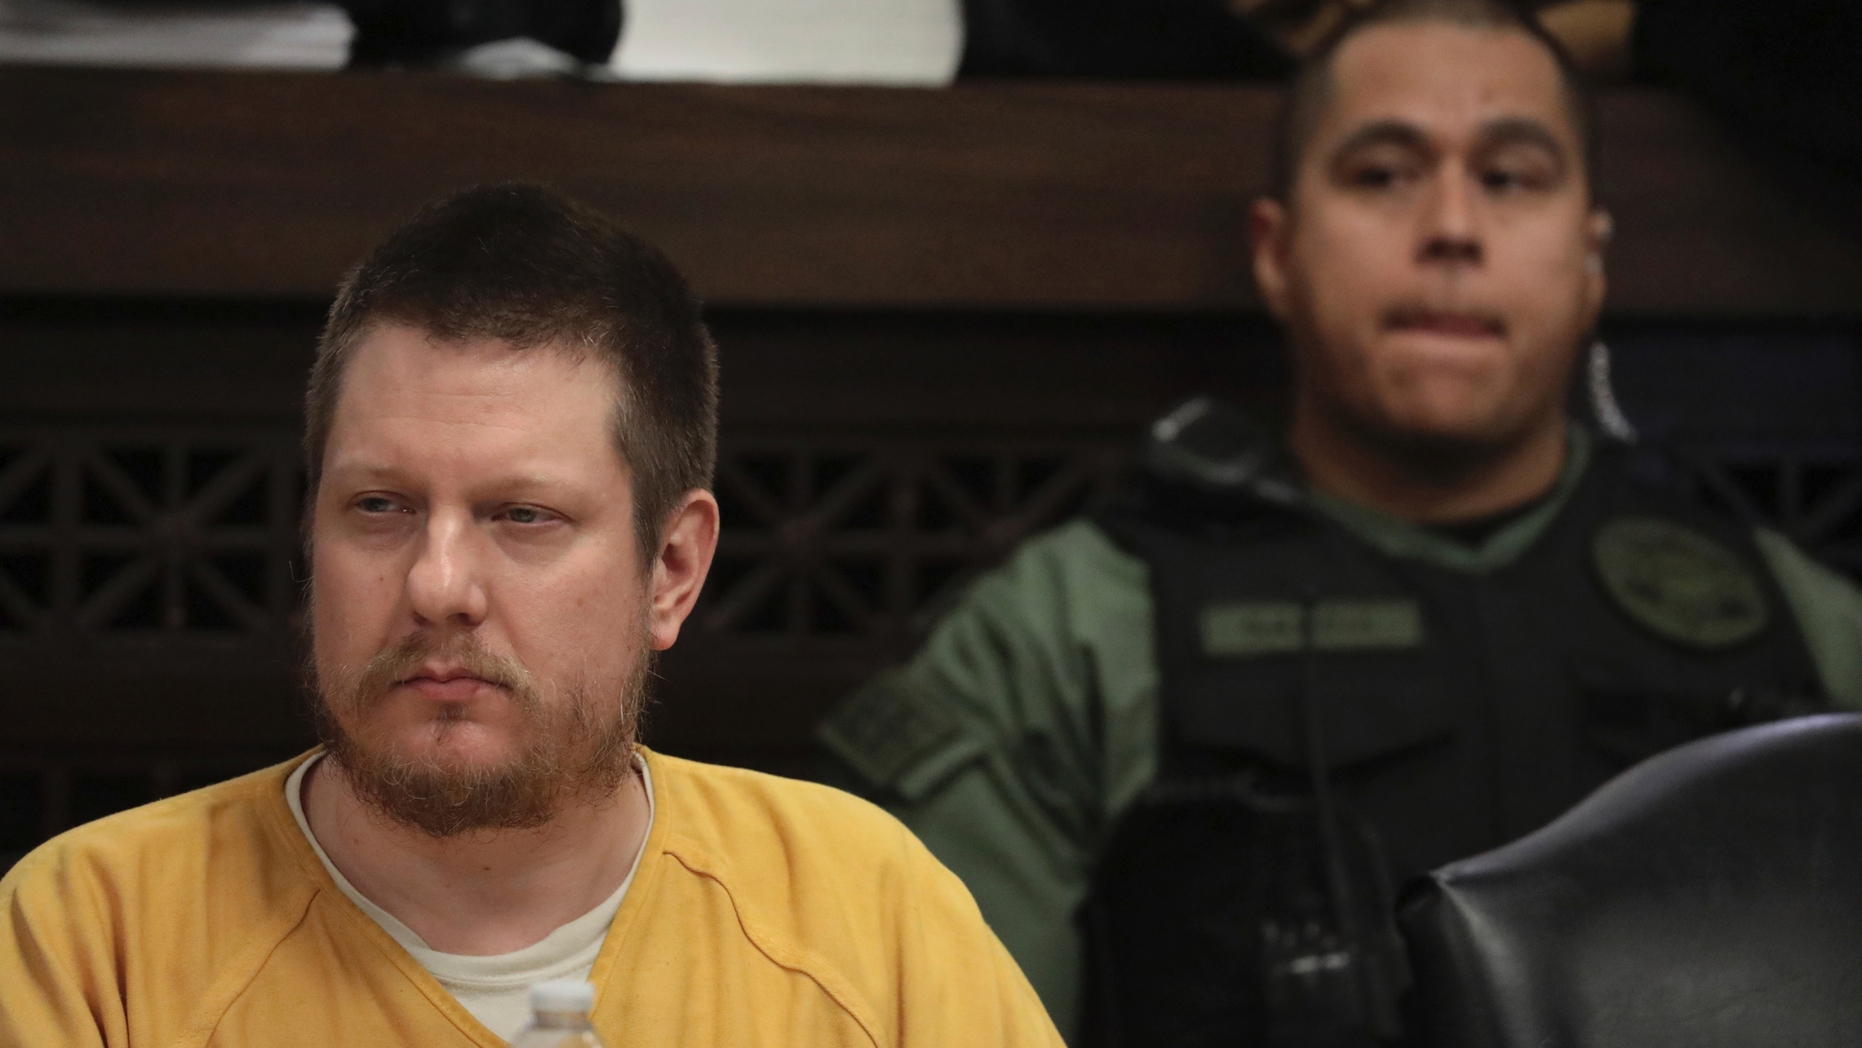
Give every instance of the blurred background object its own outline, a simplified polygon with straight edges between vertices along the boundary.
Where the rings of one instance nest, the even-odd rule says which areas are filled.
[[[636,80],[699,80],[717,82],[850,82],[940,85],[949,82],[956,68],[964,31],[953,0],[673,0],[517,0],[348,0],[343,4],[357,29],[353,58],[355,65],[415,65],[453,62],[464,51],[519,37],[547,45],[585,64],[584,74]]]
[[[205,67],[334,70],[346,64],[353,30],[341,7],[327,3],[293,2],[240,3],[234,2],[154,3],[131,0],[0,0],[0,62],[157,67]]]
[[[614,50],[622,28],[620,0],[541,0],[528,4],[517,0],[348,0],[342,5],[356,28],[351,61],[358,66],[435,64],[476,46],[520,38],[534,41],[591,65],[603,63]]]
[[[1558,0],[1538,10],[1542,23],[1564,45],[1578,67],[1600,79],[1622,79],[1630,70],[1629,46],[1636,8],[1632,0]]]
[[[952,0],[705,0],[626,0],[623,35],[607,64],[614,73],[627,80],[703,80],[717,82],[776,82],[869,83],[933,86],[949,83],[957,67],[964,37],[962,19]]]

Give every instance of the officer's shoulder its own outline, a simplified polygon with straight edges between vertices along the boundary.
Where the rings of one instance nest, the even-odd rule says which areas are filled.
[[[1769,527],[1760,526],[1753,528],[1753,537],[1767,567],[1793,604],[1800,617],[1819,616],[1842,620],[1852,633],[1862,612],[1862,590],[1853,579],[1815,557],[1781,532]]]
[[[1117,545],[1097,520],[1075,519],[1023,541],[1002,564],[978,577],[965,594],[962,604],[983,613],[1010,608],[1024,609],[1031,601],[1045,605],[1055,601],[1070,601],[1089,595],[1107,597],[1130,590],[1144,591],[1149,577],[1143,560]]]
[[[1041,576],[1064,581],[1082,579],[1143,582],[1145,571],[1143,560],[1120,546],[1097,519],[1080,517],[1026,540],[1004,566],[1005,572]]]
[[[1193,397],[1151,423],[1140,446],[1135,472],[1096,519],[1106,535],[1129,555],[1150,560],[1161,541],[1168,545],[1181,538],[1242,543],[1311,527],[1304,486],[1281,437],[1245,411],[1211,397]]]
[[[1603,475],[1671,511],[1720,523],[1738,525],[1743,532],[1753,523],[1750,515],[1737,509],[1737,503],[1723,493],[1715,494],[1724,484],[1707,463],[1679,443],[1642,436],[1629,440],[1583,431],[1588,443],[1589,470]]]
[[[1139,534],[1152,527],[1200,529],[1214,524],[1225,530],[1263,516],[1278,516],[1299,499],[1296,485],[1288,477],[1283,446],[1273,434],[1244,411],[1210,397],[1195,397],[1178,405],[1148,426],[1134,476],[1115,493],[1110,505],[1092,517],[1072,521],[1023,542],[1003,565],[981,578],[969,597],[986,605],[1001,600],[1019,601],[1041,591],[1062,595],[1098,588],[1114,593],[1141,592],[1148,588],[1148,570]]]

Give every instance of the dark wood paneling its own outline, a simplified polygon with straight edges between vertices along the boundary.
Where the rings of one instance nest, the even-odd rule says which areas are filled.
[[[1608,255],[1608,310],[1618,314],[1712,317],[1763,314],[1778,317],[1862,315],[1862,226],[1857,222],[1860,185],[1845,185],[1813,175],[1774,146],[1735,142],[1703,111],[1675,95],[1627,89],[1604,96],[1597,178],[1599,196],[1615,217],[1616,236]]]
[[[546,179],[612,210],[672,254],[712,302],[737,305],[1230,310],[1254,305],[1244,246],[1245,205],[1264,184],[1274,90],[1250,86],[987,84],[936,90],[485,82],[437,74],[234,74],[0,68],[0,293],[327,295],[342,270],[422,198],[459,184],[514,177]],[[1620,236],[1612,253],[1612,309],[1625,314],[1854,314],[1862,310],[1862,245],[1677,96],[1627,88],[1604,97],[1601,192],[1618,214]]]
[[[712,301],[779,304],[1237,304],[1249,294],[1237,247],[1246,188],[1259,184],[1264,170],[1257,134],[1273,102],[1269,93],[1212,88],[1027,87],[923,90],[495,83],[438,75],[257,75],[0,69],[0,164],[8,173],[0,214],[14,248],[0,262],[0,289],[18,291],[326,295],[343,269],[417,202],[450,186],[502,178],[542,178],[609,208],[672,253]]]

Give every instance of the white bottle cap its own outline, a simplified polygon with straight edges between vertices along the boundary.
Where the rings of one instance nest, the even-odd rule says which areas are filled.
[[[591,983],[579,980],[553,980],[534,983],[530,988],[530,1000],[533,1012],[586,1013],[592,1010],[595,989]]]

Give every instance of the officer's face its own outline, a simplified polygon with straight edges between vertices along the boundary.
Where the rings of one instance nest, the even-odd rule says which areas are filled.
[[[1371,28],[1350,39],[1335,57],[1330,98],[1303,153],[1287,204],[1259,201],[1254,214],[1256,274],[1268,305],[1287,326],[1297,355],[1301,408],[1331,411],[1384,434],[1486,443],[1514,440],[1559,412],[1574,355],[1597,314],[1604,290],[1600,254],[1609,219],[1591,206],[1579,142],[1553,57],[1525,33],[1412,22]]]

